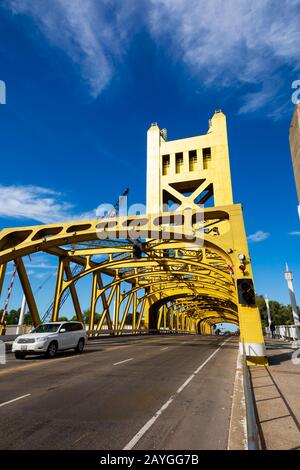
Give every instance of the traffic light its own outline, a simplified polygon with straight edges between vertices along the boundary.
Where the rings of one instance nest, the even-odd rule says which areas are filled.
[[[254,287],[252,279],[238,279],[237,281],[238,295],[239,303],[241,304],[248,305],[253,306],[251,305],[256,305],[255,294]]]
[[[140,240],[136,240],[133,244],[133,257],[136,259],[140,259],[142,257],[143,249],[143,245],[141,241]]]

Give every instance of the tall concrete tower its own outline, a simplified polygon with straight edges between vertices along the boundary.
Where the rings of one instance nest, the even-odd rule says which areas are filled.
[[[147,213],[158,213],[162,211],[164,205],[177,205],[181,211],[187,206],[198,205],[220,206],[233,204],[229,157],[227,136],[226,117],[221,111],[217,111],[209,122],[209,128],[206,134],[187,138],[168,141],[166,129],[161,130],[155,122],[147,132]]]
[[[210,120],[207,133],[190,137],[168,141],[166,129],[160,129],[157,123],[153,123],[147,133],[147,215],[153,214],[159,224],[161,213],[172,212],[178,213],[180,222],[166,218],[164,224],[166,230],[176,230],[182,224],[184,235],[189,234],[188,227],[201,243],[195,244],[187,242],[185,237],[175,239],[173,254],[167,251],[165,262],[172,257],[179,259],[192,256],[202,260],[200,266],[203,282],[197,291],[189,280],[196,268],[192,267],[182,278],[184,282],[176,292],[172,289],[168,295],[179,298],[185,295],[189,302],[205,302],[201,307],[195,306],[195,316],[203,314],[205,318],[197,327],[204,333],[210,332],[213,325],[222,322],[226,316],[226,310],[232,308],[236,317],[227,316],[231,322],[240,326],[241,350],[247,357],[248,364],[266,364],[266,354],[259,311],[256,304],[251,265],[246,236],[241,205],[233,203],[226,121],[225,115],[220,111],[216,111]],[[149,318],[154,318],[154,309],[168,298],[164,293],[164,298],[150,293],[147,297]],[[211,266],[228,276],[225,291],[218,285],[218,280],[210,270]],[[192,214],[198,212],[203,213],[203,220],[199,223]],[[175,268],[169,269],[173,278],[178,279]],[[220,259],[227,260],[221,269]],[[218,314],[223,309],[223,318]],[[185,216],[190,211],[192,217]],[[181,223],[179,214],[183,214]],[[230,303],[230,297],[234,302]]]

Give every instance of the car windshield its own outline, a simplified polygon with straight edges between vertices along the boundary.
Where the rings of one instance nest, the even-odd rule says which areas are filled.
[[[52,333],[57,332],[60,326],[62,325],[58,324],[48,323],[50,324],[45,323],[47,324],[42,324],[35,328],[32,332],[33,333]]]

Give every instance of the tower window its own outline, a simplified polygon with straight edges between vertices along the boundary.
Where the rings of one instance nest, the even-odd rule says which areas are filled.
[[[203,148],[202,152],[203,158],[203,167],[204,169],[208,169],[210,167],[211,155],[211,149],[210,147],[208,148]]]
[[[163,162],[162,169],[162,173],[163,175],[167,175],[169,173],[170,163],[170,155],[163,155],[162,158],[162,164]]]
[[[181,172],[181,168],[183,165],[183,154],[181,151],[180,153],[176,153],[175,155],[176,167],[176,173],[180,173]]]
[[[191,150],[193,151],[189,151],[189,171],[194,171],[196,169],[197,165],[197,151],[195,150]]]

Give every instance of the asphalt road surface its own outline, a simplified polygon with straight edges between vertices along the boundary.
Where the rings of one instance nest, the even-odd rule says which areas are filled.
[[[233,337],[196,336],[184,335],[163,335],[139,337],[103,338],[90,341],[82,355],[76,355],[72,352],[60,354],[52,360],[30,356],[24,360],[16,360],[12,353],[7,354],[7,364],[0,367],[0,449],[135,449],[152,450],[226,449],[229,429],[238,344],[237,339]]]

